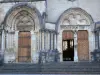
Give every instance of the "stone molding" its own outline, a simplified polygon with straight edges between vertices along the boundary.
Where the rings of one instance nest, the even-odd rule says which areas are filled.
[[[18,16],[23,15],[24,15],[23,12],[24,10],[26,14],[27,11],[28,15],[27,13],[28,16],[26,16],[31,18],[32,21],[33,19],[33,24],[34,24],[38,27],[35,29],[39,29],[43,27],[43,22],[42,24],[43,20],[42,22],[42,17],[39,11],[33,6],[26,3],[20,3],[18,4],[17,4],[10,9],[6,15],[3,23],[4,23],[4,27],[8,27],[8,30],[17,30],[16,25],[18,22],[17,18],[18,20]],[[22,11],[22,15],[21,13]]]

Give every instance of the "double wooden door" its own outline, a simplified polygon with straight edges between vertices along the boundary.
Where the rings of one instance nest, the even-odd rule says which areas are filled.
[[[31,60],[31,36],[30,32],[19,32],[18,45],[18,62],[30,62]]]
[[[80,61],[88,61],[89,59],[89,45],[88,36],[88,32],[85,30],[79,30],[77,34],[78,38],[77,36],[77,40],[78,46],[77,44],[78,51],[77,49],[78,55],[79,62]],[[63,59],[65,59],[69,54],[72,55],[74,58],[74,54],[73,53],[74,51],[74,43],[72,43],[73,45],[71,45],[71,42],[68,44],[68,40],[69,41],[73,40],[74,42],[74,33],[71,31],[66,31],[68,30],[64,31],[63,32],[62,39],[63,37],[62,41],[63,40],[62,44],[63,42],[62,46],[63,45],[62,47],[63,51]],[[68,49],[70,52],[68,53]],[[73,52],[72,51],[69,50],[72,50],[73,50]],[[71,46],[71,49],[70,47]],[[71,52],[71,54],[70,53]]]

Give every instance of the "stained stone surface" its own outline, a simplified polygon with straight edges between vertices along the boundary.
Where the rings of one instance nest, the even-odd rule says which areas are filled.
[[[60,60],[60,58],[59,53],[57,49],[53,50],[49,50],[46,52],[41,51],[39,55],[39,60],[40,58],[39,62],[41,63],[54,62],[59,62]]]

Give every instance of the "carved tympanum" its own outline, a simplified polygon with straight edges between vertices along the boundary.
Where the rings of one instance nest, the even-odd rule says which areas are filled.
[[[73,13],[75,12],[68,14],[63,21],[63,23],[61,24],[66,25],[89,25],[87,18],[82,14],[80,13]]]

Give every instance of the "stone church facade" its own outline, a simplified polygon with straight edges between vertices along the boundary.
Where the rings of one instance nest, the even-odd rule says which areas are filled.
[[[0,33],[1,31],[0,40],[1,54],[4,61],[4,63],[24,63],[22,62],[31,63],[39,63],[54,62],[75,61],[73,62],[86,61],[90,61],[94,60],[93,55],[95,55],[95,51],[97,50],[98,52],[96,52],[98,57],[99,57],[99,32],[99,23],[100,20],[99,15],[100,17],[99,8],[98,6],[100,1],[96,0],[94,4],[94,0],[91,0],[89,6],[87,2],[88,1],[80,0],[49,0],[43,1],[45,0],[40,0],[34,1],[36,0],[30,1],[26,0],[21,1],[11,0],[8,1],[4,0],[5,1],[0,1],[1,2],[0,9]],[[92,8],[92,4],[97,7]]]

